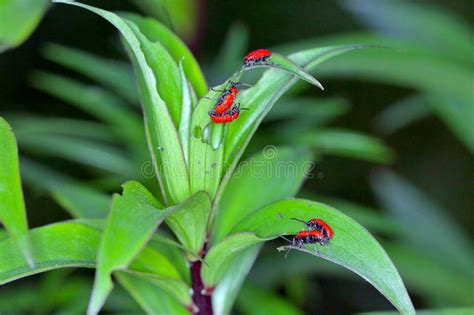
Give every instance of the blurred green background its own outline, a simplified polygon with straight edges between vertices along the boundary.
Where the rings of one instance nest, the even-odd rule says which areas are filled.
[[[335,205],[363,224],[382,241],[405,281],[417,309],[474,305],[474,277],[471,268],[474,225],[473,163],[474,145],[474,39],[472,29],[474,6],[470,0],[394,1],[318,1],[314,0],[232,1],[203,0],[190,3],[177,1],[170,15],[177,30],[190,46],[203,66],[210,85],[217,84],[234,71],[247,50],[266,47],[282,53],[333,43],[370,43],[395,47],[351,54],[329,62],[313,74],[326,86],[324,92],[301,85],[292,92],[299,96],[281,100],[248,149],[257,152],[269,144],[298,144],[310,146],[318,156],[314,176],[305,182],[301,195]],[[45,144],[37,144],[30,136],[46,131],[27,118],[62,117],[93,121],[95,115],[67,103],[76,103],[48,88],[45,72],[76,80],[90,89],[98,82],[61,61],[61,47],[48,45],[54,43],[80,50],[102,58],[127,61],[116,31],[99,17],[63,6],[50,6],[38,27],[25,43],[0,55],[0,114],[11,122],[19,143],[30,227],[35,227],[70,217],[51,196],[51,178],[39,172],[46,168],[108,193],[118,191],[120,182],[139,173],[136,168],[128,174],[107,177],[109,170],[91,170],[91,165],[56,152]],[[255,309],[254,300],[279,297],[301,307],[308,313],[339,314],[391,309],[390,304],[370,285],[339,268],[322,261],[315,266],[307,262],[308,258],[293,252],[287,260],[275,260],[274,247],[268,246],[258,260],[239,299],[237,310],[245,314]],[[14,310],[12,299],[23,301],[22,307],[25,312],[48,312],[57,308],[47,293],[67,279],[74,279],[77,292],[82,292],[86,303],[91,279],[89,271],[59,272],[36,276],[0,287],[0,312]],[[83,1],[110,10],[142,12],[147,1]],[[393,154],[370,141],[358,148],[352,132],[363,133],[382,140]],[[109,302],[109,311],[133,309],[122,292],[117,292]],[[147,159],[130,152],[139,150],[111,142],[111,147],[127,152],[138,166]],[[39,292],[45,308],[34,308],[40,297],[30,293],[39,288],[51,288]],[[144,8],[144,12],[163,18],[159,12]],[[272,289],[273,296],[265,296],[263,289]],[[125,102],[134,103],[133,91]],[[283,111],[289,107],[294,108],[289,115]],[[139,113],[138,106],[127,109]],[[52,136],[51,146],[59,145]]]

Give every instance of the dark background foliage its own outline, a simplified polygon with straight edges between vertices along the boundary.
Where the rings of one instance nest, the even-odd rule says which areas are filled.
[[[450,211],[449,216],[472,235],[474,231],[474,222],[472,185],[474,177],[474,170],[470,153],[438,118],[431,116],[394,134],[386,136],[379,134],[374,125],[374,118],[389,104],[414,92],[410,89],[355,79],[328,79],[323,81],[325,92],[313,89],[304,92],[309,96],[329,95],[342,97],[350,101],[352,106],[349,114],[338,119],[333,125],[380,136],[395,151],[396,155],[391,167]],[[216,57],[230,27],[236,23],[241,23],[249,32],[249,48],[273,47],[283,43],[366,29],[337,1],[302,0],[242,1],[200,0],[199,22],[194,35],[187,40],[199,60],[209,65]],[[87,118],[86,114],[67,106],[62,106],[61,102],[34,89],[29,85],[31,72],[39,68],[82,78],[44,59],[40,54],[41,47],[48,42],[58,43],[80,49],[109,58],[126,59],[120,47],[116,30],[96,16],[64,6],[53,6],[49,11],[34,34],[19,48],[5,52],[0,58],[0,100],[2,112],[36,113],[48,116],[80,117]],[[339,314],[378,309],[390,309],[389,303],[370,285],[359,281],[335,279],[320,274],[313,277],[308,287],[298,287],[298,281],[280,290],[281,294],[288,295],[288,288],[292,288],[292,294],[307,296],[305,307],[309,312],[324,310],[323,314]],[[373,206],[377,205],[367,179],[376,166],[372,163],[337,157],[325,157],[317,162],[316,177],[305,183],[304,190],[331,195]],[[26,187],[26,200],[30,225],[34,227],[67,218],[66,214],[46,195],[35,193],[35,187]],[[418,0],[413,2],[436,6],[472,22],[473,12],[472,1],[466,0]],[[137,11],[135,7],[124,1],[87,1],[106,9]],[[414,301],[416,308],[422,308],[426,305],[423,297],[414,295]],[[79,165],[72,173],[80,177],[88,177]],[[319,297],[311,298],[316,290]],[[25,281],[35,282],[36,277]]]

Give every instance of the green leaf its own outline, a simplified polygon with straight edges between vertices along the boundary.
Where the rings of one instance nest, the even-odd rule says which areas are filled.
[[[221,278],[213,293],[212,301],[215,314],[227,314],[231,311],[232,307],[236,300],[242,285],[247,277],[260,251],[261,245],[254,245],[244,250],[232,261],[225,274]]]
[[[104,58],[76,49],[56,44],[49,43],[42,48],[42,53],[46,58],[63,66],[73,70],[109,88],[119,95],[123,97],[132,104],[138,105],[139,101],[136,85],[132,70],[129,65],[119,61]]]
[[[324,203],[341,211],[358,222],[365,227],[372,233],[383,233],[389,235],[400,235],[402,232],[399,225],[379,210],[346,200],[305,192],[303,192],[297,196],[299,197],[314,200]]]
[[[302,148],[281,147],[267,146],[262,152],[250,157],[247,161],[243,161],[229,182],[219,204],[219,211],[215,225],[213,236],[214,241],[220,240],[227,235],[239,221],[254,211],[266,205],[286,197],[294,197],[301,185],[305,177],[312,167],[312,155],[309,150]],[[271,190],[267,189],[271,186]]]
[[[171,261],[172,261],[174,266],[179,273],[184,282],[190,285],[191,283],[191,277],[187,259],[185,255],[183,255],[183,251],[185,252],[186,250],[183,246],[175,241],[170,239],[167,235],[163,235],[163,231],[159,231],[160,234],[155,233],[147,246],[159,252],[164,254]]]
[[[407,53],[402,53],[397,50],[388,50],[359,53],[348,55],[336,61],[332,61],[318,69],[318,76],[323,77],[340,77],[361,78],[409,88],[414,88],[433,96],[434,102],[429,103],[438,115],[469,149],[474,153],[474,125],[470,123],[470,118],[474,116],[474,108],[471,104],[474,100],[470,83],[473,79],[472,73],[466,68],[438,58],[412,50]],[[411,49],[401,45],[400,49],[405,50]]]
[[[15,133],[19,139],[24,135],[28,136],[29,134],[64,135],[83,138],[98,141],[117,142],[117,138],[110,129],[102,124],[90,121],[56,117],[52,118],[37,116],[18,116],[9,116],[9,121],[15,130]]]
[[[352,131],[340,129],[331,129],[327,128],[314,131],[309,130],[301,133],[299,136],[294,138],[296,143],[313,146],[316,151],[328,154],[360,159],[375,162],[386,163],[391,162],[393,153],[390,149],[379,140],[373,137]]]
[[[300,124],[302,120],[307,121],[313,125],[320,125],[327,123],[341,115],[345,114],[349,109],[349,105],[344,99],[338,98],[328,98],[320,99],[305,97],[293,97],[289,98],[285,98],[279,101],[279,105],[271,110],[265,118],[265,122],[280,120],[296,120]]]
[[[7,232],[7,231],[2,228],[0,228],[0,241],[8,238],[9,236]]]
[[[24,258],[32,268],[35,264],[31,253],[30,244],[27,234],[28,230],[28,226],[21,182],[18,158],[18,150],[15,136],[7,122],[1,116],[0,119],[0,188],[0,221],[6,229],[8,233],[14,240]]]
[[[422,315],[470,315],[474,312],[474,308],[470,308],[464,307],[466,308],[443,308],[437,309],[421,310],[417,310],[417,314]],[[364,313],[362,314],[371,315],[398,315],[398,313],[394,312],[385,311],[383,312],[376,312]]]
[[[35,161],[22,157],[20,162],[22,171],[22,178],[24,182],[30,185],[39,189],[49,189],[66,184],[74,182],[74,180],[68,176],[66,176],[61,173],[55,171],[49,167],[41,164]]]
[[[234,73],[242,64],[242,56],[244,56],[247,51],[249,36],[247,27],[242,23],[238,22],[231,25],[225,37],[224,42],[220,48],[219,53],[213,61],[211,67],[207,72],[209,78],[213,78],[214,82],[221,82]]]
[[[183,68],[182,62],[180,62],[179,65],[181,79],[182,95],[183,96],[182,101],[181,108],[182,108],[180,121],[179,126],[179,134],[184,154],[185,159],[189,164],[189,140],[191,137],[191,121],[193,106],[192,94],[185,74]]]
[[[119,282],[140,305],[147,314],[181,314],[185,315],[188,314],[187,310],[172,296],[149,281],[144,278],[125,273],[119,272],[116,276]]]
[[[0,242],[0,284],[8,283],[17,279],[39,273],[59,268],[72,267],[76,267],[91,268],[95,267],[95,260],[100,234],[97,230],[76,222],[68,222],[64,223],[54,224],[30,230],[29,235],[31,242],[32,255],[35,257],[35,268],[30,268],[25,262],[21,254],[17,249],[11,238]]]
[[[174,265],[166,256],[161,253],[146,247],[133,262],[129,268],[134,270],[126,272],[142,278],[143,278],[155,286],[160,288],[172,295],[179,300],[182,305],[191,305],[191,298],[189,294],[189,287],[181,278],[179,273],[174,266]],[[117,272],[115,274],[119,274],[123,272]]]
[[[386,134],[393,133],[405,127],[429,116],[433,112],[427,102],[426,98],[421,95],[414,95],[416,96],[409,97],[396,102],[385,109],[376,117],[376,123],[377,129]]]
[[[444,264],[452,266],[469,274],[474,275],[470,262],[474,257],[472,249],[472,245],[468,238],[458,227],[447,214],[449,212],[439,206],[423,193],[411,184],[394,173],[387,170],[376,172],[372,179],[372,186],[377,196],[385,207],[400,224],[404,236],[409,243],[415,245],[422,251],[429,254],[433,259],[442,261]],[[440,227],[444,230],[442,234],[432,233]],[[449,256],[449,260],[443,259]],[[412,229],[414,225],[417,229]]]
[[[474,47],[472,40],[472,30],[467,22],[462,20],[462,16],[456,16],[449,14],[448,10],[443,10],[414,2],[404,1],[391,1],[383,0],[371,1],[349,0],[344,3],[355,15],[363,23],[370,26],[378,31],[389,35],[408,40],[427,47],[434,53],[443,55],[454,60],[473,66],[473,61],[470,55]]]
[[[216,91],[210,90],[199,102],[195,108],[191,121],[191,133],[189,163],[190,170],[191,190],[193,193],[201,190],[207,191],[212,198],[215,194],[221,178],[223,166],[224,146],[222,142],[215,145],[216,138],[214,133],[218,133],[218,137],[222,136],[225,131],[221,130],[228,127],[211,123],[208,113],[211,108],[215,105],[215,99],[222,93],[217,91],[227,88],[231,80],[236,81],[240,76],[240,74],[229,79],[222,84],[216,87]]]
[[[134,141],[143,137],[143,128],[139,117],[119,98],[115,95],[97,86],[89,86],[68,78],[44,72],[35,72],[32,78],[33,86],[42,91],[60,99],[70,105],[72,105],[115,127],[115,131],[124,139],[130,141]]]
[[[306,221],[314,217],[323,219],[331,226],[334,232],[334,236],[327,247],[318,247],[318,253],[305,249],[300,250],[331,261],[351,270],[359,275],[370,283],[385,296],[402,314],[414,314],[414,309],[403,283],[395,267],[379,243],[359,224],[335,209],[320,203],[306,200],[293,199],[295,200],[284,200],[274,203],[251,214],[240,222],[233,232],[254,232],[258,238],[267,239],[273,239],[283,235],[294,235],[301,230],[301,223],[290,219],[295,217]]]
[[[134,22],[123,19],[123,21],[127,23],[134,34],[136,39],[139,41],[141,50],[149,67],[153,72],[154,76],[156,79],[156,90],[166,105],[175,126],[178,126],[181,114],[182,91],[180,74],[178,66],[169,53],[161,43],[156,41],[154,42],[149,39],[139,30],[137,25],[134,24]]]
[[[474,106],[471,106],[474,100],[474,96],[471,95],[470,100],[462,98],[457,95],[451,95],[439,93],[433,93],[426,96],[431,107],[441,120],[443,120],[459,140],[464,143],[469,150],[474,154],[474,125],[470,123],[472,117],[474,117]],[[470,80],[474,80],[473,76]]]
[[[243,314],[254,315],[264,315],[268,314],[281,315],[303,315],[304,312],[288,301],[268,291],[247,285],[243,287],[238,299],[237,307]]]
[[[124,37],[139,80],[145,119],[146,131],[149,149],[166,204],[176,204],[184,200],[191,195],[189,188],[189,178],[182,148],[180,143],[178,134],[166,105],[156,89],[157,84],[157,80],[142,50],[146,48],[150,54],[152,49],[157,47],[157,45],[148,45],[149,42],[144,37],[139,35],[139,30],[130,22],[125,21],[115,14],[110,12],[79,3],[60,0],[55,2],[70,4],[81,7],[97,14],[105,19],[115,26]],[[140,36],[141,42],[136,36]]]
[[[398,269],[403,277],[407,286],[411,292],[418,294],[428,300],[431,306],[460,305],[472,305],[472,294],[470,294],[474,289],[474,285],[471,275],[454,270],[450,266],[446,264],[446,260],[437,261],[430,256],[414,246],[397,243],[384,243],[384,246],[389,253]]]
[[[96,264],[96,255],[100,240],[100,229],[94,226],[94,222],[82,220],[49,225],[31,230],[30,235],[33,253],[36,260],[36,266],[32,269],[27,266],[11,238],[0,242],[0,285],[20,278],[54,269],[76,267],[94,268]],[[132,274],[139,273],[141,277],[150,277],[156,287],[161,286],[182,299],[184,294],[189,300],[189,295],[185,285],[180,279],[178,271],[174,268],[173,264],[160,253],[150,248],[145,248],[130,266]]]
[[[178,35],[182,36],[188,39],[193,38],[197,31],[198,15],[198,8],[196,2],[189,0],[132,0],[145,14],[153,16],[165,23],[174,31],[176,31]]]
[[[251,233],[238,233],[230,236],[213,246],[211,248],[205,257],[206,264],[202,265],[201,274],[205,289],[212,291],[233,262],[241,253],[244,249],[263,241]]]
[[[272,53],[271,58],[259,65],[254,66],[250,68],[243,68],[244,70],[248,70],[261,67],[272,67],[289,72],[293,74],[301,79],[306,81],[318,87],[322,90],[324,89],[320,82],[315,79],[315,78],[305,71],[305,69],[301,67],[289,59],[281,55],[276,53]]]
[[[155,42],[159,41],[162,46],[167,50],[176,63],[180,62],[182,60],[184,72],[191,83],[196,93],[199,98],[206,94],[208,89],[206,81],[199,65],[192,53],[183,41],[167,28],[155,20],[148,18],[144,18],[138,15],[126,13],[122,15],[136,24],[140,29],[140,30],[150,41]],[[189,7],[185,10],[189,12]]]
[[[262,77],[255,86],[243,92],[240,100],[243,107],[250,108],[241,117],[230,125],[225,143],[225,148],[224,165],[228,166],[226,170],[230,175],[235,167],[242,154],[261,122],[270,110],[276,101],[297,81],[296,77],[278,69],[272,69],[265,72]],[[290,55],[289,58],[294,62],[305,69],[305,71],[310,71],[322,62],[330,58],[351,50],[361,48],[361,46],[340,46],[338,47],[332,47],[318,48],[300,52]],[[225,177],[220,187],[221,191],[225,186],[226,180]]]
[[[302,277],[310,279],[315,275],[326,277],[332,279],[349,279],[355,281],[362,280],[357,275],[344,268],[329,261],[320,260],[316,264],[313,257],[300,252],[290,253],[286,259],[281,259],[281,253],[277,252],[272,247],[267,250],[263,250],[249,276],[249,282],[267,290],[275,289],[287,283],[289,279]]]
[[[193,253],[197,255],[202,248],[206,235],[206,231],[211,205],[211,201],[208,194],[204,190],[195,194],[179,205],[176,211],[166,219],[166,223],[171,229],[184,247]]]
[[[14,48],[26,40],[38,25],[49,4],[49,0],[4,0],[0,2],[0,53],[8,49]]]
[[[85,312],[87,304],[84,306],[83,299],[86,299],[91,284],[89,280],[85,278],[70,275],[70,270],[58,270],[53,272],[49,272],[35,279],[34,283],[26,283],[22,285],[12,286],[3,286],[0,290],[0,310],[6,314],[22,314],[32,312],[43,313],[47,313],[53,310],[63,310],[68,309],[76,314]],[[57,290],[60,286],[61,290]]]
[[[108,217],[105,229],[102,235],[97,256],[97,269],[91,298],[88,309],[88,314],[94,314],[98,313],[105,302],[113,287],[111,279],[111,273],[117,270],[126,269],[133,259],[145,245],[158,225],[169,215],[172,210],[159,210],[163,208],[156,200],[149,191],[137,182],[128,182],[123,185],[123,195],[114,195],[112,202],[111,209]]]
[[[84,185],[74,184],[65,184],[59,185],[53,188],[52,191],[53,198],[66,210],[75,218],[106,218],[109,211],[111,200],[110,196],[104,193]]]
[[[132,163],[126,156],[123,150],[119,150],[109,145],[97,142],[57,135],[48,135],[24,134],[18,138],[21,148],[44,155],[58,157],[94,167],[118,174],[128,176],[135,176],[136,172]]]

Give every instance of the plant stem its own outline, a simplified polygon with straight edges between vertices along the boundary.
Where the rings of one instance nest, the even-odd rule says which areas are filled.
[[[191,263],[191,275],[193,294],[192,298],[197,310],[194,314],[201,315],[213,315],[212,304],[212,300],[211,295],[204,294],[204,285],[201,277],[201,273],[202,261],[196,261]],[[202,254],[202,258],[204,258],[207,250],[207,242],[206,242],[203,249]]]

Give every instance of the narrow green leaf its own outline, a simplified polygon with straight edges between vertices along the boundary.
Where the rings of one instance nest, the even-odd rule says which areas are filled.
[[[192,192],[203,190],[208,192],[212,198],[215,194],[221,178],[223,166],[224,146],[221,142],[217,148],[212,146],[211,140],[216,141],[214,133],[218,132],[219,136],[223,136],[223,130],[224,126],[218,126],[210,121],[208,113],[211,108],[215,105],[216,100],[222,93],[217,91],[227,88],[230,81],[236,81],[241,77],[239,72],[222,84],[216,87],[215,86],[216,92],[211,89],[199,102],[194,110],[191,122],[190,158],[189,160],[191,187]]]
[[[8,238],[9,236],[7,232],[7,231],[2,228],[0,228],[0,241]]]
[[[17,279],[54,269],[69,267],[74,267],[93,268],[95,265],[95,260],[100,234],[97,230],[76,222],[67,222],[65,223],[53,224],[30,230],[29,236],[31,241],[32,256],[35,257],[35,268],[31,268],[26,264],[22,255],[17,249],[15,244],[12,239],[7,239],[0,242],[0,284],[8,283]]]
[[[146,14],[157,18],[164,22],[166,22],[169,27],[179,35],[187,39],[194,38],[193,35],[196,34],[198,26],[198,8],[196,2],[191,0],[134,0],[134,3]]]
[[[165,1],[159,0],[132,0],[133,3],[144,13],[148,16],[151,16],[160,21],[164,25],[171,30],[175,32],[175,27],[170,15],[168,9],[165,4]]]
[[[307,131],[303,132],[295,139],[297,144],[298,143],[314,147],[316,151],[328,154],[337,155],[352,158],[356,158],[369,161],[383,163],[391,162],[393,153],[388,147],[379,140],[373,137],[352,131],[340,129],[330,129],[328,128],[315,131]]]
[[[303,120],[308,120],[313,126],[327,123],[341,115],[347,113],[349,109],[349,105],[344,99],[338,98],[325,98],[321,99],[317,98],[301,97],[291,97],[285,98],[279,101],[279,105],[271,110],[265,118],[265,122],[279,120],[297,120],[299,124]]]
[[[103,121],[109,123],[115,127],[115,131],[126,140],[134,141],[138,138],[143,138],[142,124],[139,117],[119,98],[115,95],[97,86],[89,86],[71,79],[57,75],[44,72],[35,72],[32,77],[32,83],[34,87],[59,99],[82,110]]]
[[[8,49],[14,48],[26,40],[38,25],[49,4],[49,0],[4,0],[0,2],[0,53]]]
[[[240,289],[251,269],[260,251],[261,247],[260,245],[254,245],[244,250],[232,261],[225,274],[221,278],[215,290],[214,289],[212,300],[214,312],[217,314],[228,314],[231,310],[238,296]]]
[[[143,249],[130,265],[126,272],[146,279],[174,296],[186,306],[190,302],[189,291],[190,277],[187,260],[183,254],[184,248],[179,244],[163,235],[163,233],[156,233],[152,235],[147,247]],[[81,219],[75,221],[99,231],[103,231],[106,224],[105,220],[89,219]]]
[[[163,254],[168,257],[169,261],[172,261],[174,266],[179,273],[184,282],[190,285],[191,283],[191,277],[187,259],[185,255],[183,255],[183,251],[186,252],[186,249],[180,244],[175,241],[170,239],[170,236],[166,235],[167,234],[163,235],[163,231],[160,231],[160,233],[155,233],[147,246]]]
[[[334,236],[327,247],[318,246],[318,254],[312,250],[300,249],[300,250],[336,263],[355,272],[370,283],[385,296],[402,314],[415,314],[414,309],[403,283],[395,267],[379,243],[359,224],[335,209],[320,203],[304,200],[293,199],[295,200],[284,200],[274,203],[251,214],[239,223],[233,232],[254,232],[258,238],[267,239],[273,239],[283,235],[294,235],[301,230],[301,223],[290,219],[295,217],[306,221],[314,217],[323,219],[331,226],[334,232]]]
[[[0,116],[0,197],[0,221],[6,229],[8,233],[14,240],[24,258],[32,268],[35,264],[31,252],[29,240],[27,235],[28,227],[26,212],[21,184],[18,156],[18,150],[15,137],[8,123]]]
[[[466,99],[457,95],[451,95],[440,93],[431,93],[426,96],[432,109],[438,116],[451,130],[455,134],[459,140],[465,144],[472,154],[474,154],[474,125],[470,123],[474,114],[474,106],[471,106],[474,99],[474,93],[471,93],[470,99]],[[474,83],[474,75],[471,79]]]
[[[27,266],[11,238],[0,241],[0,285],[20,278],[54,269],[75,267],[92,268],[96,267],[96,255],[100,240],[100,229],[93,226],[91,221],[72,221],[45,226],[31,230],[30,235],[33,253],[36,260],[36,265],[33,269]],[[179,280],[179,274],[171,262],[160,253],[150,248],[145,248],[130,265],[131,273],[139,273],[141,277],[148,277],[152,279],[154,286],[167,288],[169,292],[179,298],[187,297],[189,302],[189,295],[185,283]],[[90,292],[88,288],[85,299]]]
[[[303,148],[280,147],[266,146],[262,152],[250,157],[247,161],[243,161],[229,182],[219,204],[219,211],[215,225],[213,236],[214,241],[220,240],[227,235],[239,221],[254,211],[266,205],[281,199],[295,196],[303,181],[313,165],[311,152]],[[271,186],[271,190],[267,189]]]
[[[242,313],[250,315],[264,315],[268,314],[281,315],[303,315],[304,312],[283,298],[276,295],[271,292],[247,285],[243,287],[238,299],[237,307]]]
[[[46,58],[63,66],[69,68],[82,74],[109,88],[119,95],[123,97],[132,104],[136,105],[140,104],[135,81],[131,67],[127,64],[116,60],[106,59],[90,53],[69,47],[51,43],[47,43],[42,49],[42,53]]]
[[[458,227],[447,214],[450,212],[443,209],[411,184],[394,173],[387,170],[376,172],[372,179],[372,186],[377,195],[384,206],[398,222],[402,222],[401,226],[403,233],[401,235],[406,237],[410,244],[415,244],[418,248],[426,253],[430,254],[433,259],[440,260],[446,265],[450,265],[463,271],[472,276],[474,274],[470,263],[474,256],[472,249],[472,245],[468,238]],[[444,233],[439,234],[431,232],[438,229],[442,225]],[[417,226],[416,230],[408,227]],[[449,257],[448,261],[442,257]]]
[[[376,118],[376,123],[377,129],[386,134],[393,133],[405,127],[429,116],[433,112],[427,102],[426,98],[421,95],[416,95],[398,101],[383,110]]]
[[[144,278],[121,272],[120,272],[116,274],[116,276],[119,282],[130,294],[138,303],[147,314],[180,314],[184,315],[188,314],[187,310],[172,296],[149,281]]]
[[[187,78],[189,79],[198,97],[200,98],[206,94],[208,89],[206,81],[199,65],[192,53],[183,41],[162,24],[155,20],[148,18],[144,18],[138,15],[126,13],[121,15],[133,22],[139,27],[141,32],[151,41],[154,42],[159,41],[162,46],[167,50],[176,63],[180,62],[183,58],[183,68]],[[189,11],[189,6],[188,8],[184,11]]]
[[[92,141],[57,135],[49,135],[23,134],[19,140],[20,146],[24,149],[44,155],[58,157],[94,167],[118,174],[130,176],[135,176],[136,172],[132,163],[126,156],[123,150],[119,150],[109,145]]]
[[[76,181],[70,177],[58,172],[54,170],[49,166],[45,166],[33,160],[22,157],[20,161],[22,172],[22,178],[25,183],[34,187],[38,187],[40,189],[49,189],[66,184],[72,183]]]
[[[447,10],[443,10],[419,3],[407,1],[371,1],[349,0],[344,3],[354,14],[363,23],[370,26],[380,32],[393,36],[421,44],[430,49],[433,53],[442,54],[459,62],[473,65],[473,61],[470,55],[474,47],[472,40],[472,30],[467,22],[463,20],[461,16],[451,15]]]
[[[66,210],[75,218],[106,218],[109,211],[111,200],[110,196],[104,193],[84,185],[74,184],[66,184],[58,185],[52,189],[53,198]]]
[[[250,109],[230,125],[226,139],[225,148],[224,164],[227,166],[226,171],[231,174],[242,154],[261,122],[277,100],[297,81],[296,77],[278,69],[272,69],[265,72],[262,77],[255,86],[245,91],[241,95],[241,105]],[[300,52],[290,55],[289,58],[294,62],[305,69],[305,71],[310,71],[322,62],[330,58],[354,49],[363,48],[363,46],[356,46],[345,46],[318,48]],[[225,187],[226,181],[225,177],[229,177],[226,174],[220,188],[221,191]]]
[[[165,220],[168,226],[169,226],[184,247],[193,253],[198,254],[204,243],[206,235],[206,231],[211,205],[211,201],[208,194],[202,191],[195,194],[179,205],[177,210]]]
[[[201,273],[202,279],[206,289],[213,290],[232,263],[241,253],[244,249],[263,241],[251,233],[239,233],[232,235],[213,246],[211,248],[205,257],[206,264],[202,265]]]
[[[225,37],[224,42],[220,48],[219,53],[213,61],[211,67],[207,72],[209,78],[213,78],[214,82],[221,82],[234,73],[242,64],[242,57],[247,52],[249,39],[248,28],[243,23],[237,22],[231,25]]]
[[[174,264],[163,254],[149,248],[145,248],[133,262],[130,267],[134,271],[126,271],[138,277],[143,278],[151,283],[167,292],[179,300],[182,305],[191,305],[191,298],[189,294],[189,287],[181,278],[179,273],[174,266]],[[115,274],[119,274],[123,272],[117,272]]]
[[[382,51],[358,53],[352,54],[326,64],[318,69],[318,76],[323,77],[342,77],[359,78],[416,89],[433,96],[434,102],[428,102],[439,116],[465,144],[470,151],[474,153],[474,125],[470,123],[471,117],[474,117],[474,106],[472,106],[474,99],[471,86],[473,79],[472,73],[465,67],[434,57],[427,53],[421,53],[411,50],[407,53],[387,49]],[[401,45],[400,49],[404,50],[411,49]]]
[[[384,246],[389,253],[398,269],[403,277],[406,284],[410,291],[422,296],[427,300],[431,306],[458,305],[472,305],[472,295],[471,293],[474,289],[474,284],[472,281],[472,275],[457,271],[447,265],[445,260],[438,261],[434,259],[429,255],[414,246],[399,244],[401,243],[384,243]]]
[[[316,264],[313,257],[300,252],[290,253],[286,259],[281,259],[281,253],[277,252],[272,247],[267,250],[263,250],[249,276],[249,282],[267,290],[275,289],[287,283],[289,279],[302,277],[310,279],[314,275],[319,275],[333,279],[348,279],[356,281],[361,280],[357,275],[342,267],[329,261],[320,260]]]
[[[15,133],[19,139],[24,135],[35,134],[35,135],[44,134],[48,135],[51,134],[64,135],[94,140],[98,141],[117,142],[118,140],[115,134],[106,125],[90,121],[76,119],[62,118],[57,117],[53,118],[29,115],[27,116],[9,116],[9,121],[15,130]]]
[[[383,233],[389,235],[398,235],[402,232],[399,224],[386,215],[378,209],[371,208],[357,203],[337,198],[330,197],[322,195],[317,195],[312,193],[305,192],[298,194],[298,197],[314,200],[324,203],[341,211],[358,222],[365,227],[372,233]]]
[[[180,74],[178,66],[164,46],[159,42],[153,42],[144,35],[132,21],[122,20],[127,23],[134,34],[136,39],[140,42],[140,48],[146,60],[147,64],[152,71],[156,80],[156,90],[166,105],[175,126],[179,126],[179,120],[181,116],[182,91]]]
[[[313,76],[306,72],[305,69],[296,64],[292,61],[282,55],[276,53],[272,53],[271,58],[259,65],[254,66],[250,68],[242,68],[245,70],[261,67],[273,67],[282,70],[287,71],[293,74],[301,79],[306,81],[318,87],[322,90],[324,89],[320,82],[316,80]]]
[[[435,309],[421,310],[417,310],[417,314],[422,315],[470,315],[474,313],[474,308],[470,308],[466,307],[464,308],[445,308]],[[394,312],[385,311],[383,312],[376,312],[364,313],[362,314],[371,315],[398,315],[398,313]]]
[[[140,85],[149,151],[152,157],[154,168],[156,173],[165,199],[165,203],[176,204],[184,200],[191,195],[189,188],[189,177],[185,161],[178,134],[166,105],[156,89],[157,81],[153,71],[150,67],[144,54],[142,44],[146,44],[144,36],[141,36],[142,42],[136,37],[139,33],[138,28],[134,26],[132,22],[126,22],[113,13],[86,5],[81,3],[58,0],[55,2],[69,4],[81,7],[97,14],[105,19],[115,26],[123,36],[129,49],[131,59],[134,63]],[[152,45],[146,48],[150,51],[156,45]]]
[[[114,195],[112,202],[111,209],[108,217],[105,229],[102,235],[97,256],[97,270],[90,302],[88,309],[88,314],[97,314],[105,302],[113,287],[111,279],[111,273],[117,270],[126,269],[133,259],[145,245],[158,225],[169,215],[172,210],[159,210],[163,208],[156,200],[149,191],[137,182],[128,182],[123,185],[123,195]],[[140,229],[136,229],[139,225]]]
[[[179,126],[179,133],[180,139],[184,154],[185,159],[189,164],[189,140],[191,137],[191,121],[193,106],[193,102],[189,85],[185,74],[183,69],[183,65],[180,60],[179,66],[181,79],[182,97],[181,112],[181,116]]]

